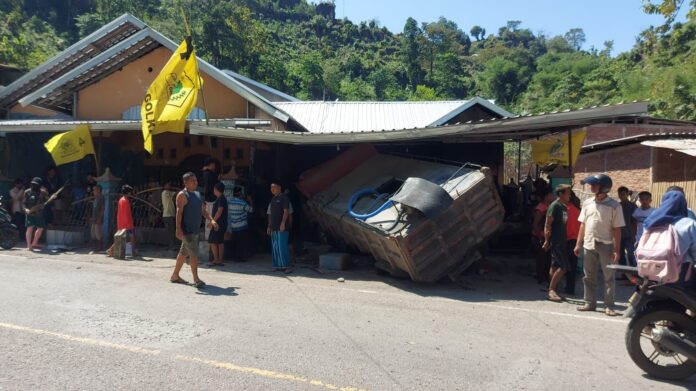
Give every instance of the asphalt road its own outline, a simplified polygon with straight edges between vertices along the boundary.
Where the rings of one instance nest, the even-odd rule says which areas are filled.
[[[424,286],[377,276],[369,270],[323,274],[306,269],[290,276],[272,273],[264,262],[229,266],[224,271],[202,270],[200,275],[210,285],[204,290],[167,283],[173,260],[115,261],[98,255],[64,254],[56,256],[15,251],[0,254],[0,390],[55,390],[78,389],[286,390],[359,389],[379,390],[622,389],[695,389],[696,381],[669,384],[647,378],[628,358],[623,341],[626,320],[576,312],[574,305],[549,303],[529,278],[510,273],[471,277],[469,284]],[[337,277],[346,277],[346,283],[336,282]],[[191,277],[185,267],[182,277]]]

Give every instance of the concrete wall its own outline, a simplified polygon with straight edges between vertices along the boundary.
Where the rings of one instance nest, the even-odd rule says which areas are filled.
[[[141,104],[143,97],[149,86],[170,57],[172,52],[165,48],[159,48],[128,64],[118,71],[78,92],[77,118],[85,120],[120,120],[124,111],[133,106]],[[246,100],[203,72],[202,74],[204,82],[203,86],[209,118],[230,118],[246,116]],[[200,93],[196,107],[203,108],[203,100]]]

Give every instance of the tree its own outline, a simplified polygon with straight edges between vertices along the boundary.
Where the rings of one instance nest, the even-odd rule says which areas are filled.
[[[0,24],[0,63],[13,65],[25,70],[30,70],[56,54],[65,46],[65,42],[57,33],[52,26],[36,17],[27,18],[21,9],[17,8],[6,14],[0,13],[0,17],[4,23]]]
[[[407,73],[410,87],[415,91],[417,85],[421,82],[423,71],[420,65],[419,59],[421,50],[420,43],[423,33],[421,29],[419,28],[416,20],[412,18],[408,18],[406,22],[402,36],[401,51],[402,58],[407,67]]]
[[[586,40],[586,36],[583,29],[579,28],[572,28],[566,33],[565,33],[564,37],[571,47],[576,50],[580,50],[585,42]]]
[[[413,93],[409,96],[408,101],[433,101],[440,100],[440,98],[437,94],[434,89],[423,85],[418,85]]]
[[[510,60],[502,58],[495,58],[486,63],[483,73],[480,75],[482,88],[487,95],[494,98],[502,104],[507,105],[513,104],[517,98],[525,89],[529,81],[529,70]]]
[[[485,29],[480,26],[476,25],[471,28],[470,33],[477,41],[479,41],[485,38]]]
[[[518,20],[510,20],[512,21],[508,21],[506,25],[506,28],[512,31],[516,31],[518,29],[522,22]]]
[[[659,14],[666,18],[666,25],[673,23],[681,8],[686,1],[684,0],[657,0],[657,3],[653,0],[643,0],[643,8],[646,13],[651,14]],[[688,3],[690,8],[687,13],[688,17],[693,20],[696,19],[696,0],[690,0]]]
[[[614,45],[614,41],[612,40],[608,40],[604,42],[604,49],[599,53],[602,55],[606,57],[610,57],[613,50]]]

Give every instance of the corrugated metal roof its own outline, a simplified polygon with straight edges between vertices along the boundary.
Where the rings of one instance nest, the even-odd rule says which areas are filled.
[[[674,139],[670,140],[664,140],[644,141],[640,144],[653,147],[670,149],[679,152],[692,156],[696,156],[696,139]]]
[[[688,139],[696,138],[696,133],[690,129],[688,129],[684,132],[674,131],[641,134],[622,138],[605,141],[585,145],[581,148],[582,153],[586,153],[613,148],[631,144],[642,143],[643,141],[654,140]]]
[[[557,133],[563,130],[587,126],[596,123],[629,118],[638,119],[643,118],[648,108],[648,102],[632,102],[613,105],[597,106],[570,111],[496,119],[446,125],[404,129],[390,130],[343,132],[326,132],[322,133],[277,131],[250,129],[229,128],[219,124],[204,125],[191,123],[189,127],[191,134],[206,135],[239,139],[291,144],[336,144],[371,143],[422,140],[449,140],[459,142],[499,142],[513,140],[524,140],[540,136]]]
[[[274,104],[288,113],[312,133],[350,133],[389,130],[408,129],[439,125],[440,120],[445,118],[450,119],[470,107],[472,103],[487,102],[495,111],[496,106],[482,99],[477,100],[437,101],[417,102],[346,102],[342,101],[276,102]],[[498,112],[502,116],[513,115],[506,112],[502,113]]]
[[[269,86],[230,70],[224,69],[222,72],[244,84],[272,102],[295,101],[300,101],[299,99]]]

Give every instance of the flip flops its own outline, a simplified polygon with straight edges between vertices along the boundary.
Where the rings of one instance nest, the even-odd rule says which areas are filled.
[[[201,289],[205,287],[207,285],[201,280],[200,280],[193,285],[198,289]]]
[[[170,280],[170,283],[179,284],[188,284],[188,281],[185,280],[181,278],[179,278],[175,280]]]

